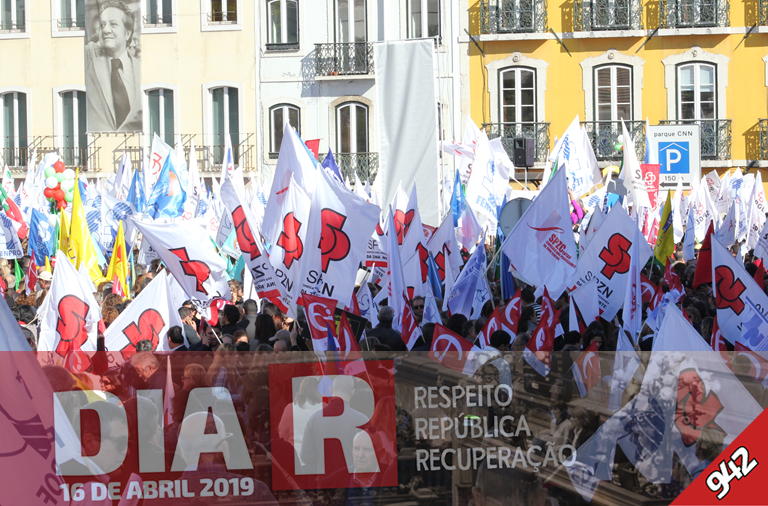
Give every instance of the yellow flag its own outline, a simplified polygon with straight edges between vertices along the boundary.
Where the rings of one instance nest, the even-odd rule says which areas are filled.
[[[45,258],[45,271],[52,274],[52,270],[50,262],[50,259],[47,255]]]
[[[70,227],[69,220],[65,211],[61,210],[60,214],[59,237],[59,249],[65,253],[71,261],[75,261],[74,251],[71,246],[70,239]]]
[[[106,279],[113,282],[115,281],[115,276],[117,276],[121,291],[124,298],[131,296],[127,285],[128,265],[128,259],[125,246],[124,234],[122,221],[120,221],[118,231],[115,240],[114,247],[107,272]]]
[[[92,240],[80,194],[78,179],[75,179],[74,194],[72,205],[72,219],[69,237],[70,249],[74,251],[74,259],[73,263],[78,270],[81,264],[85,264],[85,269],[88,273],[93,283],[97,286],[105,280],[98,263],[97,257]]]
[[[672,215],[671,195],[671,191],[667,193],[667,197],[661,219],[655,251],[655,257],[661,265],[666,265],[666,261],[674,252],[675,245],[674,240],[673,213]]]

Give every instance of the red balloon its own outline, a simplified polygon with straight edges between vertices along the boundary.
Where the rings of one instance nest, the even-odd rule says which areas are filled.
[[[44,196],[49,199],[53,198],[55,189],[50,188],[45,188],[44,191]]]
[[[54,199],[58,201],[64,201],[65,197],[65,193],[63,192],[64,191],[59,189],[54,191]]]
[[[65,168],[66,168],[64,163],[60,160],[56,162],[55,162],[53,166],[56,172],[60,173],[64,172]]]
[[[67,208],[67,202],[63,200],[58,202],[57,206],[59,210],[63,210]]]

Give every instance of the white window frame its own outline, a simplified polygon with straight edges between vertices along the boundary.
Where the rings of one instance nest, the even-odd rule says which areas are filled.
[[[215,81],[202,84],[203,96],[203,122],[204,126],[203,139],[203,146],[211,152],[215,144],[213,124],[213,105],[212,94],[213,90],[224,87],[237,89],[238,95],[238,132],[234,133],[244,134],[244,103],[245,99],[244,90],[244,84],[241,82],[229,81]],[[224,109],[225,117],[224,125],[226,134],[230,134],[229,125],[229,94],[225,93],[225,105]],[[217,167],[219,164],[214,160],[211,167]]]
[[[30,0],[13,0],[17,3],[21,1],[24,5],[24,31],[6,31],[0,30],[0,40],[7,39],[25,39],[30,38]],[[11,18],[14,25],[18,25],[17,14],[17,9],[12,9]]]
[[[265,17],[267,26],[266,27],[267,45],[277,45],[281,44],[285,45],[290,44],[300,44],[301,37],[300,26],[299,0],[261,0],[266,2],[266,13]],[[271,4],[277,2],[280,6],[281,24],[282,29],[281,32],[281,42],[271,42],[272,30],[271,26],[270,9]],[[288,34],[288,30],[284,28],[288,26],[287,4],[293,1],[296,5],[296,9],[297,15],[296,24],[297,42],[287,42]]]
[[[66,85],[53,88],[54,112],[54,147],[60,152],[64,148],[63,141],[64,132],[63,121],[64,116],[63,109],[63,103],[62,94],[68,92],[86,92],[85,85]],[[91,143],[93,134],[86,129],[87,146],[75,146],[75,149],[87,148]],[[79,119],[75,108],[74,114],[77,122],[79,123]]]
[[[491,123],[502,123],[501,110],[500,81],[500,71],[518,67],[525,67],[535,70],[535,123],[541,123],[546,122],[545,102],[548,62],[540,59],[530,58],[518,52],[514,52],[506,58],[494,61],[486,65],[491,108]]]
[[[693,85],[694,99],[694,118],[687,118],[684,120],[709,120],[718,118],[717,103],[717,69],[716,65],[706,62],[687,62],[677,65],[676,69],[677,73],[676,92],[676,117],[682,120],[682,88],[680,80],[680,76],[681,72],[684,67],[692,67],[694,71],[693,73],[694,81]],[[712,69],[714,78],[713,91],[715,95],[714,106],[714,118],[703,118],[699,117],[701,112],[701,81],[700,83],[701,70],[704,66]]]
[[[515,92],[515,117],[522,118],[522,103],[522,88],[517,84],[521,82],[521,72],[532,72],[534,81],[533,86],[534,98],[533,103],[534,119],[532,123],[536,123],[538,118],[536,106],[537,106],[536,93],[537,88],[536,83],[537,78],[536,73],[536,69],[520,66],[516,66],[499,70],[499,87],[503,82],[502,75],[508,73],[516,73],[515,81],[516,85]],[[500,86],[499,91],[500,100],[499,105],[499,114],[500,122],[504,122],[504,114],[502,114],[503,109],[506,107],[503,102],[503,91]],[[519,120],[514,122],[515,124],[524,123],[531,123]]]
[[[642,119],[642,105],[643,71],[645,60],[637,56],[624,54],[614,49],[610,49],[601,55],[584,59],[580,64],[582,68],[582,79],[585,98],[585,118],[586,122],[597,121],[595,101],[595,86],[594,82],[595,68],[607,65],[617,65],[630,67],[632,72],[632,116],[634,120]]]
[[[166,82],[155,82],[142,85],[143,99],[143,105],[145,113],[143,116],[143,144],[145,148],[150,149],[151,147],[152,137],[149,128],[149,104],[147,92],[159,89],[167,89],[173,91],[173,105],[174,135],[174,141],[177,145],[181,143],[181,133],[179,129],[180,122],[179,99],[179,88],[178,84]]]
[[[273,166],[277,163],[277,158],[270,158],[272,140],[271,109],[279,105],[289,105],[299,109],[299,115],[300,129],[306,126],[305,121],[307,117],[307,105],[302,101],[294,97],[286,96],[281,96],[265,102],[261,103],[261,141],[262,150],[261,157],[264,164]],[[326,130],[333,136],[335,136],[335,131],[332,127],[333,123],[333,116],[329,115],[330,130]]]
[[[146,21],[150,13],[148,11],[148,0],[141,0],[140,3],[141,27],[142,34],[151,33],[159,34],[162,33],[178,33],[178,13],[177,0],[171,0],[171,24],[147,24]],[[162,14],[162,0],[157,0],[158,8],[158,16]]]
[[[356,103],[365,106],[368,111],[368,153],[378,153],[377,121],[375,115],[375,103],[364,96],[351,95],[347,95],[336,98],[329,104],[327,112],[328,116],[328,126],[327,131],[330,133],[329,146],[333,147],[335,153],[340,141],[338,133],[336,113],[339,107],[349,103]]]
[[[349,101],[336,106],[335,111],[336,133],[336,148],[335,152],[342,153],[340,145],[342,136],[340,118],[340,110],[345,107],[350,107],[350,148],[349,154],[366,153],[370,153],[370,110],[364,103],[355,101]],[[357,117],[357,106],[364,108],[366,112],[366,141],[367,145],[364,150],[360,150],[358,145],[356,135],[351,134],[355,129]],[[354,143],[354,149],[351,148]]]
[[[59,22],[63,17],[60,6],[62,0],[51,0],[51,35],[53,38],[82,37],[85,35],[85,28],[59,28]],[[74,18],[76,15],[76,1],[72,0],[71,7],[73,11],[69,14]],[[86,0],[81,0],[85,3]]]
[[[716,69],[716,84],[715,88],[716,98],[716,119],[728,119],[727,108],[726,89],[728,85],[728,64],[731,59],[724,55],[708,52],[695,45],[689,50],[682,53],[670,56],[661,60],[665,67],[665,83],[667,95],[667,119],[672,120],[678,119],[677,86],[677,68],[679,64],[698,62],[713,64]]]
[[[632,67],[616,64],[610,64],[593,68],[594,82],[593,90],[594,100],[594,113],[597,121],[616,122],[622,121],[618,114],[618,90],[617,79],[618,69],[627,70],[630,74],[629,86],[630,90],[629,98],[630,118],[622,118],[626,121],[632,121],[635,119],[634,112],[634,95],[632,87]],[[607,120],[602,120],[598,119],[598,109],[600,105],[598,102],[599,88],[597,77],[597,73],[604,70],[609,70],[610,74],[609,82],[610,94],[611,119]]]
[[[212,21],[209,21],[212,13],[212,0],[200,0],[201,26],[201,31],[207,32],[214,31],[241,31],[243,28],[243,20],[244,14],[243,9],[242,0],[222,0],[222,3],[227,5],[224,11],[231,10],[229,5],[234,5],[237,12],[237,19],[236,23]]]
[[[434,36],[428,36],[428,27],[429,29],[428,16],[424,14],[428,12],[428,6],[429,0],[406,0],[406,32],[408,38],[429,38]],[[414,33],[412,21],[412,5],[415,3],[419,3],[421,7],[421,35],[417,37]],[[442,0],[437,0],[438,12],[438,30],[437,37],[441,39],[442,31]]]
[[[32,116],[30,113],[31,88],[21,87],[0,87],[0,97],[10,93],[19,94],[25,94],[26,98],[26,129],[27,147],[29,148],[32,138],[31,134],[32,130],[31,123]],[[15,123],[14,128],[15,132],[13,135],[15,138],[17,147],[19,144],[19,140],[20,136],[18,131],[19,127],[18,121],[19,117],[18,112],[18,99],[16,98],[14,102],[14,113]],[[0,114],[0,148],[4,149],[3,143],[4,139],[8,134],[3,130],[4,124],[4,119]]]
[[[298,128],[298,134],[301,135],[301,127],[302,123],[301,118],[302,109],[293,104],[285,102],[273,105],[267,110],[268,114],[269,134],[268,140],[269,146],[269,153],[278,153],[280,148],[280,147],[274,145],[274,141],[275,133],[272,128],[273,126],[273,113],[279,108],[283,110],[283,127],[289,119],[288,110],[293,109],[297,110],[299,119]]]
[[[339,12],[338,0],[333,0],[333,10],[335,41],[338,43],[356,43],[354,31],[355,22],[354,13],[356,0],[348,0],[348,5],[347,9],[348,13],[348,21],[350,24],[350,33],[352,40],[339,40],[341,36],[341,20],[338,14]],[[364,8],[363,11],[365,16],[364,21],[364,41],[360,41],[359,43],[368,42],[368,26],[369,18],[368,7],[369,3],[368,0],[362,0],[364,4]]]

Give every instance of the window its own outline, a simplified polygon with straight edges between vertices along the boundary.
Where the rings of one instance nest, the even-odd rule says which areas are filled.
[[[237,0],[211,0],[211,9],[209,21],[213,23],[226,23],[235,24],[238,20]]]
[[[220,164],[225,153],[226,137],[228,134],[232,143],[235,163],[237,164],[239,159],[239,102],[238,89],[233,87],[223,87],[210,89],[212,108],[213,156],[215,164]]]
[[[366,42],[367,38],[366,33],[366,5],[365,0],[336,0],[336,8],[337,24],[336,31],[337,42],[347,43],[362,42]]]
[[[24,32],[26,27],[25,18],[26,13],[25,0],[0,0],[0,30],[6,32]]]
[[[86,166],[87,158],[86,95],[84,91],[70,91],[61,93],[62,119],[62,128],[61,155],[65,165],[82,167]]]
[[[298,0],[267,0],[268,20],[268,50],[270,46],[283,45],[293,45],[298,48],[298,34],[299,30],[298,17]]]
[[[365,105],[358,103],[349,103],[338,106],[336,112],[337,144],[337,153],[364,153],[368,152],[368,109]]]
[[[60,29],[66,29],[83,30],[85,26],[85,0],[59,0],[60,4],[59,5],[60,10],[59,14],[58,27]]]
[[[678,95],[677,99],[678,107],[678,120],[716,119],[716,73],[714,65],[703,63],[690,63],[678,66]]]
[[[155,133],[164,140],[168,145],[175,145],[174,112],[174,94],[172,89],[154,89],[146,92],[149,117],[149,133],[148,138],[152,139]]]
[[[631,121],[633,116],[632,93],[632,69],[624,66],[612,65],[595,68],[594,89],[595,97],[594,101],[595,109],[595,118],[599,121]]]
[[[147,0],[146,9],[147,7],[147,13],[145,17],[145,24],[150,25],[172,25],[173,21],[173,5],[172,0]]]
[[[285,104],[281,104],[270,108],[270,158],[276,158],[281,146],[285,122],[288,122],[296,131],[300,136],[300,110],[295,106]]]
[[[0,138],[2,142],[2,159],[6,165],[13,167],[21,167],[27,165],[27,151],[28,147],[27,128],[27,98],[25,93],[17,92],[11,92],[0,95],[0,105],[2,109],[2,121],[0,125]]]
[[[501,104],[501,119],[503,123],[531,123],[536,121],[536,75],[534,69],[520,68],[501,71],[500,82],[502,99]]]
[[[440,23],[439,0],[408,0],[409,35],[411,38],[436,37],[440,35]]]

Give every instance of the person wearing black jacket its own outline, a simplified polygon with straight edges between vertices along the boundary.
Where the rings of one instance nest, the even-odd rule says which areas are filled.
[[[391,327],[394,317],[394,308],[386,306],[379,311],[378,316],[379,324],[373,329],[365,333],[367,337],[375,337],[383,344],[395,351],[407,351],[406,345],[402,340],[400,333]]]

